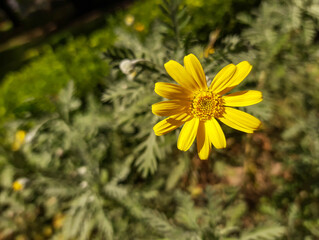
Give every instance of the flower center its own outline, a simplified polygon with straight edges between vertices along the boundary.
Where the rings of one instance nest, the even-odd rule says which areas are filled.
[[[211,120],[209,119],[222,117],[222,116],[225,111],[223,104],[224,104],[224,100],[219,95],[215,94],[214,94],[210,91],[198,91],[194,96],[191,106],[190,110],[194,117],[198,118],[202,121]]]

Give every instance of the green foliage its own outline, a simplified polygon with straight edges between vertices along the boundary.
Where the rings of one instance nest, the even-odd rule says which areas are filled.
[[[109,72],[109,64],[101,59],[101,52],[107,47],[111,45],[115,38],[114,33],[108,29],[102,29],[95,32],[88,37],[81,36],[76,38],[70,37],[66,37],[65,44],[57,47],[53,47],[48,45],[43,46],[38,50],[41,54],[35,58],[27,65],[18,71],[7,74],[2,81],[0,92],[3,97],[0,101],[0,111],[1,121],[18,117],[22,117],[27,115],[31,112],[33,114],[40,114],[44,112],[51,112],[55,111],[54,101],[58,92],[72,79],[76,86],[76,94],[84,98],[88,92],[99,91],[97,85],[107,86],[105,79]]]
[[[71,39],[64,47],[47,50],[48,54],[40,58],[20,73],[13,74],[3,85],[2,109],[9,109],[20,118],[5,122],[5,130],[1,133],[0,164],[0,238],[7,239],[166,239],[204,240],[303,239],[314,240],[318,238],[319,199],[318,175],[319,142],[318,109],[319,72],[315,63],[319,58],[319,44],[316,38],[319,19],[316,10],[319,6],[315,1],[286,0],[282,1],[266,0],[252,13],[242,14],[237,17],[246,26],[241,33],[224,36],[214,46],[215,53],[203,58],[204,47],[188,36],[187,13],[194,7],[177,0],[165,1],[161,3],[163,15],[161,21],[155,22],[143,37],[121,25],[116,30],[117,39],[116,44],[105,49],[106,41],[111,35],[104,36],[103,31],[97,33],[96,37]],[[250,61],[254,67],[252,72],[236,90],[255,89],[263,92],[264,102],[244,110],[262,119],[264,129],[249,136],[222,126],[227,136],[227,150],[214,149],[208,161],[199,161],[192,147],[188,152],[177,151],[176,144],[178,131],[159,137],[154,135],[152,128],[161,118],[154,116],[151,111],[151,105],[163,99],[154,93],[155,82],[173,82],[163,68],[164,63],[171,59],[181,62],[184,55],[191,52],[198,56],[210,81],[221,68],[230,62]],[[97,84],[103,84],[105,91],[101,98],[96,88]],[[26,131],[26,136],[19,143],[18,130]],[[38,76],[48,80],[39,86]],[[34,76],[35,85],[28,85],[31,80],[27,76]],[[53,75],[49,70],[49,63],[56,68]],[[211,6],[230,4],[215,1]],[[37,96],[35,87],[40,87],[41,91]],[[19,85],[13,78],[23,79]],[[29,106],[39,101],[39,107]],[[22,91],[23,87],[30,90],[26,93]],[[58,75],[60,80],[53,86]],[[10,90],[13,85],[18,91]]]
[[[280,226],[279,227],[273,226],[272,226],[268,228],[264,227],[260,229],[254,231],[250,233],[248,233],[244,235],[239,239],[243,240],[252,240],[263,239],[268,240],[279,239],[285,232],[285,228]]]
[[[70,79],[74,81],[77,87],[77,94],[84,97],[86,92],[91,92],[99,84],[103,84],[105,76],[107,76],[108,72],[108,64],[100,59],[100,52],[97,46],[93,47],[91,46],[90,41],[95,41],[82,37],[77,38],[68,40],[69,44],[66,45],[59,48],[55,51],[57,57],[61,63],[64,67]]]
[[[49,95],[53,96],[68,82],[69,78],[65,71],[64,67],[58,60],[53,52],[49,51],[45,56],[25,68],[22,72],[14,73],[8,75],[1,87],[1,96],[4,96],[1,100],[1,115],[2,119],[7,114],[12,114],[22,112],[26,109],[30,109],[30,105],[32,105],[33,109],[38,109],[43,111],[48,110],[52,110],[52,104],[50,107],[50,102]],[[55,80],[59,78],[59,82]]]
[[[190,20],[190,16],[185,5],[182,6],[181,3],[183,1],[163,1],[163,4],[158,6],[161,8],[163,16],[163,20],[161,23],[166,27],[166,31],[163,32],[164,39],[163,43],[166,44],[166,47],[175,51],[176,51],[181,43],[181,31],[183,31],[189,22]]]
[[[89,41],[85,37],[74,40],[70,40],[66,45],[55,50],[51,48],[47,48],[46,53],[18,72],[12,73],[6,76],[0,89],[1,95],[5,97],[0,101],[1,111],[1,119],[16,116],[21,117],[30,112],[34,113],[47,112],[51,112],[55,110],[53,102],[60,89],[66,86],[67,82],[73,79],[77,87],[77,95],[81,96],[85,96],[87,91],[91,92],[96,89],[97,84],[105,84],[104,79],[108,72],[108,64],[99,57],[99,52],[89,46]]]
[[[196,39],[203,41],[207,41],[207,34],[212,31],[216,29],[221,29],[222,34],[233,34],[234,32],[238,32],[238,28],[243,28],[236,20],[236,16],[242,12],[245,12],[258,5],[260,1],[256,0],[229,0],[225,1],[213,0],[212,1],[198,0],[193,1],[191,0],[185,0],[185,2],[189,7],[189,11],[192,12],[193,17],[191,21],[191,26],[186,30],[191,31],[196,28]]]

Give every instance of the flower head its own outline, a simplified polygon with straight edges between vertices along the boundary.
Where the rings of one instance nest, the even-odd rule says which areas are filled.
[[[233,128],[248,133],[252,133],[260,127],[261,123],[258,119],[251,115],[242,111],[232,108],[252,105],[262,101],[262,92],[253,90],[242,91],[225,95],[244,80],[253,67],[246,60],[236,65],[230,64],[224,67],[214,78],[210,86],[207,86],[206,77],[202,67],[199,61],[192,53],[184,58],[184,67],[175,61],[171,60],[164,65],[167,72],[179,85],[170,83],[159,82],[155,84],[155,92],[159,95],[170,100],[157,103],[152,105],[152,112],[156,115],[169,117],[156,124],[153,128],[156,135],[159,136],[166,134],[184,124],[179,136],[177,144],[179,150],[188,151],[197,136],[197,147],[199,158],[203,160],[208,159],[213,144],[217,149],[226,148],[226,142],[224,134],[219,124],[216,119]]]

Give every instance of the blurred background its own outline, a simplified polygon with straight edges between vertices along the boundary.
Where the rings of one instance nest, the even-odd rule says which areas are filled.
[[[314,240],[319,239],[319,42],[319,2],[315,0],[120,0],[0,0],[0,240],[59,239],[156,239],[251,240],[255,239]],[[179,130],[160,137],[154,135],[152,127],[162,119],[151,114],[151,105],[163,99],[154,93],[155,82],[174,82],[166,73],[163,64],[172,59],[182,63],[183,57],[193,52],[199,59],[209,80],[225,65],[248,60],[253,66],[252,72],[235,90],[260,90],[265,100],[255,106],[240,108],[263,121],[262,129],[253,134],[246,134],[222,125],[227,141],[227,149],[214,149],[206,162],[198,159],[195,143],[188,152],[180,152],[176,146]]]

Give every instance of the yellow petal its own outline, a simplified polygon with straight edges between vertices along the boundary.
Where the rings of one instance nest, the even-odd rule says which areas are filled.
[[[155,88],[154,90],[158,95],[168,99],[174,99],[189,100],[193,98],[193,95],[191,91],[181,86],[175,84],[162,82],[159,82],[155,84]]]
[[[178,100],[168,100],[170,101],[165,101],[153,104],[152,106],[152,110],[153,114],[160,116],[170,116],[184,112],[188,111],[188,110],[190,106],[190,102],[186,101]]]
[[[228,95],[223,97],[225,104],[224,103],[225,106],[238,107],[248,106],[251,105],[256,104],[262,101],[262,93],[259,91],[252,90],[248,90],[246,91],[242,91],[234,93]]]
[[[167,62],[164,66],[168,74],[178,83],[185,88],[189,90],[194,91],[199,89],[199,87],[195,80],[192,77],[186,70],[182,65],[175,61],[171,60],[168,62]]]
[[[210,87],[210,89],[214,92],[218,93],[224,89],[225,87],[225,86],[233,76],[236,71],[236,67],[234,64],[230,64],[226,66],[221,70],[220,70],[214,78]]]
[[[188,121],[192,118],[190,116],[184,113],[182,114],[178,114],[171,117],[165,119],[157,123],[153,128],[154,132],[157,136],[161,136],[166,134],[174,130],[180,126],[186,121]]]
[[[247,76],[250,72],[252,68],[252,66],[249,62],[245,61],[243,61],[236,65],[237,68],[235,73],[229,81],[224,87],[221,92],[218,93],[221,95],[225,94],[241,83]]]
[[[218,119],[223,122],[225,124],[233,128],[247,133],[251,133],[256,130],[261,126],[261,124],[260,120],[253,116],[249,114],[239,110],[233,108],[227,107],[225,107],[225,112],[222,117]]]
[[[212,118],[212,119],[206,122],[206,125],[207,131],[211,134],[209,135],[211,143],[218,149],[225,148],[226,146],[226,141],[224,133],[220,126],[220,124],[215,120],[217,119]]]
[[[199,119],[197,118],[193,118],[193,119],[185,123],[180,133],[177,144],[178,149],[182,150],[183,151],[187,151],[191,146],[196,136],[199,123]]]
[[[197,135],[197,145],[198,155],[201,160],[207,160],[211,151],[212,145],[210,140],[209,135],[210,134],[209,129],[206,125],[207,125],[207,120],[206,122],[200,121],[199,123]]]
[[[170,117],[173,119],[179,121],[183,121],[185,122],[190,120],[194,117],[193,116],[188,114],[189,113],[183,112],[185,113],[177,114]]]
[[[186,70],[194,79],[203,91],[207,89],[207,85],[206,78],[204,71],[199,61],[194,54],[190,54],[184,57],[184,65],[186,69]]]

